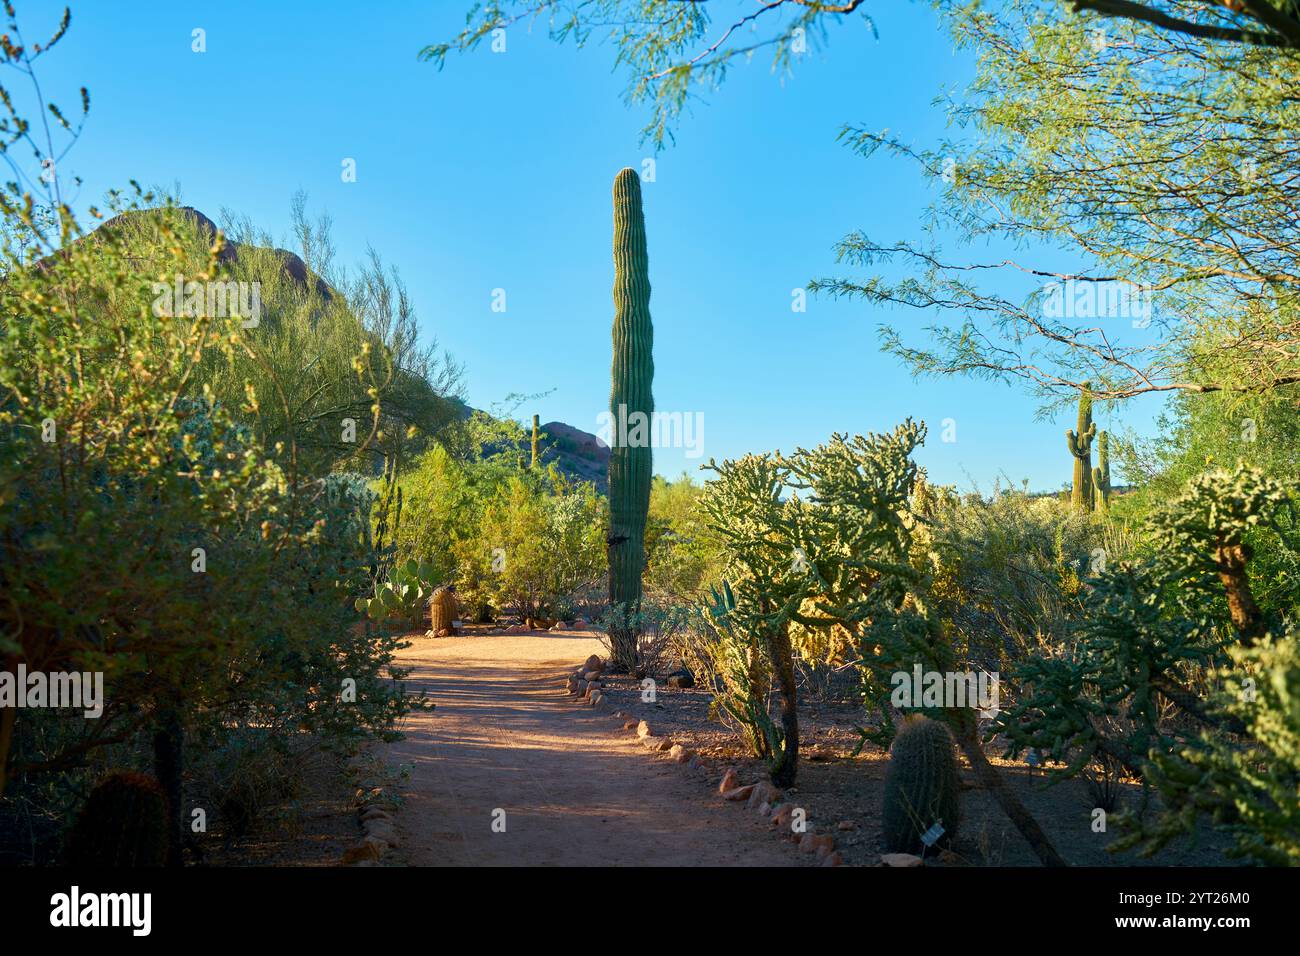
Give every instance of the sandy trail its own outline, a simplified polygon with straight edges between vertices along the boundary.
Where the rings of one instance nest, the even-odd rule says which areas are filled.
[[[428,691],[438,709],[413,716],[404,728],[407,738],[391,747],[392,760],[410,766],[410,777],[397,786],[407,800],[398,818],[402,854],[412,865],[777,866],[803,865],[807,861],[756,817],[720,800],[699,774],[648,753],[607,711],[586,709],[563,693],[563,678],[590,654],[602,652],[599,642],[586,634],[566,632],[418,639],[399,654],[400,665],[411,667],[410,686]],[[505,810],[505,832],[492,832],[493,813]]]

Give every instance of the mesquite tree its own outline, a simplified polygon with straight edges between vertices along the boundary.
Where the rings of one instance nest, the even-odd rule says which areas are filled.
[[[615,264],[612,381],[610,402],[611,428],[609,475],[610,520],[608,537],[609,597],[613,612],[610,635],[614,664],[634,671],[637,667],[638,636],[634,622],[642,597],[642,576],[645,564],[644,541],[652,475],[651,422],[653,411],[653,330],[649,308],[650,289],[644,218],[642,210],[640,179],[635,170],[624,167],[613,181],[614,227],[613,251]]]

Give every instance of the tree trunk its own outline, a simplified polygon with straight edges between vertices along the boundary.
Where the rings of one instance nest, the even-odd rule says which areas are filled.
[[[788,626],[783,624],[776,633],[769,635],[766,642],[773,673],[776,679],[782,729],[782,748],[774,750],[770,769],[770,778],[774,786],[785,789],[793,785],[797,774],[799,741],[798,734],[797,689]]]
[[[958,737],[958,743],[971,765],[979,782],[990,792],[1020,833],[1027,841],[1042,864],[1046,866],[1067,866],[1037,822],[1016,796],[1005,784],[997,770],[988,761],[984,753],[976,731],[971,728],[962,730]]]
[[[167,867],[178,867],[183,865],[181,849],[184,841],[183,818],[183,743],[184,733],[178,710],[173,707],[168,707],[159,713],[153,743],[155,774],[167,797]]]

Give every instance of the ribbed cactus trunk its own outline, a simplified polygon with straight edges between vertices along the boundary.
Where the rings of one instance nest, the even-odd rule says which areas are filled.
[[[634,616],[640,609],[644,563],[644,538],[652,476],[651,421],[652,417],[653,331],[649,307],[650,291],[644,219],[639,176],[633,169],[625,168],[617,174],[613,186],[615,279],[613,289],[615,312],[612,334],[611,449],[609,468],[609,529],[608,538],[609,595],[613,614],[610,629],[611,650],[615,666],[636,671],[638,638]]]
[[[531,468],[537,468],[539,457],[538,452],[539,430],[539,416],[534,413],[532,423],[531,450]]]
[[[1093,469],[1093,479],[1095,506],[1098,511],[1108,511],[1111,491],[1109,459],[1109,440],[1107,431],[1100,431],[1098,438],[1098,466]]]
[[[1079,400],[1077,426],[1077,432],[1073,430],[1067,431],[1067,446],[1075,459],[1071,500],[1072,506],[1075,510],[1093,511],[1094,497],[1092,480],[1091,445],[1096,433],[1096,427],[1091,414],[1092,400],[1088,383],[1084,383]]]

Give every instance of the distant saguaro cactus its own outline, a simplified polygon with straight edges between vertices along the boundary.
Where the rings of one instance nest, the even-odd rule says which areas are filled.
[[[531,468],[537,468],[539,457],[538,449],[539,435],[539,416],[534,413],[532,424],[531,449]]]
[[[1097,509],[1103,511],[1108,510],[1111,492],[1109,457],[1109,446],[1108,432],[1103,430],[1098,435],[1098,466],[1093,469],[1094,500]]]
[[[1070,430],[1066,433],[1068,449],[1075,458],[1071,501],[1073,509],[1090,511],[1094,508],[1091,457],[1091,444],[1096,435],[1096,426],[1092,419],[1092,401],[1089,384],[1085,382],[1080,394],[1078,410],[1077,431]]]
[[[616,175],[613,188],[614,214],[613,254],[615,263],[612,380],[610,404],[612,435],[608,474],[610,515],[608,539],[609,595],[613,616],[610,631],[612,658],[617,666],[636,669],[638,636],[633,616],[640,610],[644,564],[644,538],[652,475],[650,425],[653,412],[653,330],[649,306],[648,260],[639,175],[626,167]]]

